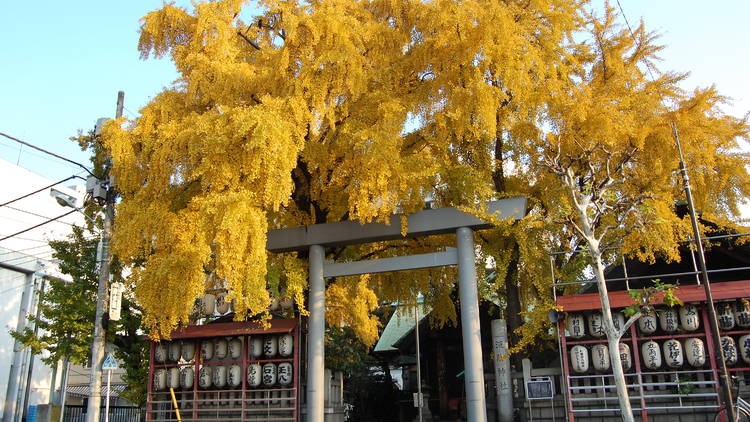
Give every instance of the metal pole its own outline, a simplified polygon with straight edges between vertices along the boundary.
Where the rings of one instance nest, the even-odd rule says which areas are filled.
[[[30,356],[25,388],[23,410],[23,416],[22,420],[26,420],[32,379],[34,366],[35,355],[31,354]],[[46,286],[46,279],[42,277],[41,287],[37,294],[35,317],[37,321],[41,319],[41,304]],[[39,329],[37,324],[34,322],[34,338],[37,338]],[[51,383],[55,383],[53,379]]]
[[[724,398],[724,404],[731,421],[736,419],[733,396],[732,397],[730,376],[723,355],[718,323],[711,290],[710,282],[706,266],[704,253],[690,186],[689,180],[684,161],[683,153],[676,124],[672,124],[673,133],[679,154],[679,160],[680,172],[682,176],[695,242],[699,264],[704,282],[703,284],[707,303],[708,317],[711,328],[714,345],[715,360],[719,366],[720,376],[723,380],[723,384],[721,385]]]
[[[109,271],[110,267],[109,244],[114,216],[114,189],[107,184],[103,226],[100,240],[102,255],[99,268],[99,276],[93,339],[91,347],[90,387],[86,418],[86,422],[99,422],[100,418],[102,370],[101,366],[104,358],[105,339],[106,333],[102,323],[109,286]],[[118,95],[116,114],[116,118],[121,118],[124,100],[124,92],[120,91]],[[108,178],[109,170],[108,165],[105,169],[104,179]]]
[[[16,401],[19,391],[18,391],[21,378],[21,373],[20,369],[21,365],[23,346],[19,340],[14,340],[13,357],[9,374],[8,382],[5,399],[3,415],[3,422],[12,422],[16,411]],[[24,283],[25,284],[21,299],[16,329],[17,332],[22,332],[25,327],[28,310],[33,292],[33,278],[34,272],[25,273]]]
[[[307,393],[307,422],[324,422],[324,362],[325,300],[325,284],[323,274],[324,248],[319,245],[312,245],[309,250],[309,309],[308,332]]]
[[[456,230],[456,238],[458,258],[459,292],[461,315],[461,326],[462,330],[467,417],[468,422],[486,422],[485,390],[484,385],[479,312],[473,236],[472,230],[466,227],[462,227]]]
[[[419,416],[419,421],[422,422],[423,420],[423,407],[421,371],[421,361],[420,347],[419,324],[418,309],[419,304],[415,302],[415,326],[416,348],[417,379],[417,400]]]
[[[62,385],[60,395],[61,393],[61,401],[59,418],[59,422],[63,422],[64,418],[64,413],[66,401],[67,393],[67,389],[69,369],[70,363],[68,358],[66,357],[63,362],[63,366]]]
[[[110,395],[110,388],[111,374],[112,370],[108,368],[107,373],[107,392],[105,404],[105,417],[104,422],[109,422],[109,417]]]

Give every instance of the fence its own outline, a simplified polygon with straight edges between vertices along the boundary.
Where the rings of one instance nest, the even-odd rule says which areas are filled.
[[[109,422],[140,422],[145,421],[145,411],[141,408],[129,406],[110,406],[109,413]],[[65,407],[63,421],[66,422],[82,422],[85,420],[86,412],[86,407],[82,405],[66,405]],[[104,407],[102,407],[100,414],[100,422],[105,420]]]

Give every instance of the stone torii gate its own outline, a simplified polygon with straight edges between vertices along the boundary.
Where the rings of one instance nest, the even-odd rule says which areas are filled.
[[[307,382],[307,422],[324,422],[324,370],[325,278],[332,277],[396,271],[452,265],[458,265],[459,291],[468,422],[486,422],[486,411],[478,300],[473,235],[474,230],[490,228],[490,224],[454,207],[422,210],[407,216],[408,226],[407,239],[439,234],[456,233],[456,248],[441,252],[354,262],[325,262],[325,248],[405,238],[401,234],[401,215],[391,215],[390,224],[378,223],[361,224],[355,221],[348,221],[320,224],[296,228],[272,230],[268,232],[267,249],[272,252],[309,251],[309,302]],[[525,197],[518,197],[489,202],[486,206],[487,212],[501,218],[519,219],[526,215],[527,201]]]

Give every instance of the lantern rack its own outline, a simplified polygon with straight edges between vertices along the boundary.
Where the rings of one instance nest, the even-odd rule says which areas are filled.
[[[151,345],[146,414],[146,421],[178,421],[169,387],[172,387],[182,421],[188,422],[199,421],[300,421],[299,389],[300,353],[300,331],[297,319],[272,319],[266,328],[257,323],[249,322],[220,323],[197,326],[189,326],[172,334],[173,343],[163,347],[153,341]],[[266,340],[292,334],[290,356],[281,356],[279,350],[263,343],[262,358],[257,350],[253,356],[253,340],[259,338]],[[169,362],[157,362],[165,359],[164,353],[169,353],[169,345],[175,348],[176,341],[185,344],[192,344],[193,355],[182,352],[177,360],[174,352]],[[227,349],[216,355],[216,350],[212,350],[214,356],[208,357],[208,343],[214,344],[221,341],[227,342],[220,347]],[[285,365],[285,379],[283,383],[277,375],[281,365]],[[239,356],[229,348],[237,347],[238,339],[241,352]],[[252,367],[254,372],[252,384],[248,373]],[[267,368],[269,373],[256,373]],[[178,373],[179,381],[175,380],[174,373]],[[231,347],[228,340],[236,341]],[[240,383],[236,378],[238,368]]]
[[[641,413],[641,419],[647,421],[649,412],[653,415],[680,412],[694,412],[701,409],[711,412],[719,408],[718,366],[713,352],[714,346],[704,302],[693,303],[699,312],[700,326],[694,331],[683,331],[671,333],[658,330],[650,334],[642,333],[636,321],[619,341],[630,348],[632,366],[624,372],[633,410]],[[599,344],[607,345],[606,337],[595,338],[589,334],[578,338],[569,338],[565,320],[559,320],[558,324],[563,354],[563,368],[567,390],[566,397],[569,420],[574,421],[576,417],[600,417],[610,413],[619,413],[618,396],[611,371],[598,373],[590,366],[584,373],[575,374],[570,350],[579,345],[589,347]],[[664,342],[673,339],[682,340],[697,337],[704,345],[705,364],[693,368],[685,358],[686,351],[682,352],[683,359],[682,368],[671,369],[664,361],[658,368],[647,369],[641,355],[641,346],[648,341],[658,341],[660,352]],[[729,371],[740,378],[741,386],[747,387],[750,383],[750,365],[743,358],[750,360],[750,338],[747,344],[739,344],[739,337],[750,334],[750,325],[744,329],[731,328],[727,330],[720,330],[720,336],[731,336],[735,343],[735,363],[728,362]],[[587,309],[576,313],[601,312],[597,309]],[[734,303],[742,298],[731,298]],[[619,309],[612,309],[614,314]]]

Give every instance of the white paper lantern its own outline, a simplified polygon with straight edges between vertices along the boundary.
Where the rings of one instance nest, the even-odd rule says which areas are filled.
[[[625,317],[623,313],[618,311],[619,312],[614,312],[612,315],[614,329],[618,330],[625,325]]]
[[[226,339],[220,337],[214,339],[214,353],[215,359],[219,360],[223,360],[227,357],[228,349],[228,344]]]
[[[167,386],[174,389],[178,389],[179,388],[180,376],[180,369],[177,367],[171,367],[173,368],[169,368],[167,382]]]
[[[735,326],[735,322],[734,315],[731,304],[727,303],[720,303],[717,307],[718,314],[717,317],[719,326],[721,330],[732,330]]]
[[[216,296],[212,294],[208,293],[201,296],[200,301],[201,311],[204,316],[213,316],[216,306]]]
[[[227,378],[227,367],[224,365],[215,365],[212,369],[212,378],[211,380],[213,385],[218,388],[223,388],[226,386]]]
[[[195,354],[195,344],[193,341],[183,340],[181,347],[181,352],[182,356],[186,361],[190,361],[194,358]]]
[[[673,308],[664,308],[659,311],[660,326],[664,332],[671,333],[677,331],[679,322],[679,317],[677,311]]]
[[[595,337],[603,337],[605,334],[603,326],[603,319],[601,313],[595,312],[588,316],[588,329],[590,334]]]
[[[263,353],[267,358],[271,358],[276,356],[278,349],[277,344],[277,340],[276,336],[270,335],[264,337],[263,342]]]
[[[570,352],[571,358],[572,368],[574,372],[579,373],[584,373],[588,371],[589,367],[589,358],[587,349],[584,346],[578,345],[572,347]]]
[[[750,327],[750,303],[744,299],[739,299],[734,304],[734,317],[736,325],[740,327],[745,328]]]
[[[287,362],[283,362],[278,365],[278,383],[282,386],[288,386],[292,384],[293,380],[293,367],[291,363]]]
[[[597,344],[592,347],[591,352],[591,356],[592,364],[595,370],[601,372],[608,371],[610,367],[610,358],[609,353],[608,346],[603,344]]]
[[[212,367],[208,366],[202,366],[199,371],[199,387],[202,389],[209,389],[212,385]]]
[[[690,365],[694,367],[703,367],[706,361],[706,353],[704,344],[702,340],[698,338],[689,338],[685,340],[685,347],[684,347],[687,360]]]
[[[167,369],[158,369],[154,371],[153,388],[156,391],[161,391],[167,388]]]
[[[167,359],[168,353],[168,348],[166,342],[160,342],[155,344],[154,353],[154,358],[157,363],[165,363]]]
[[[722,336],[721,339],[722,353],[725,361],[727,365],[734,365],[738,362],[737,350],[734,339],[728,336]]]
[[[620,358],[623,369],[623,371],[628,371],[632,366],[632,356],[630,348],[627,344],[623,343],[619,343],[618,348]]]
[[[248,364],[248,374],[247,381],[249,386],[253,388],[260,387],[262,380],[262,370],[261,365],[256,363]]]
[[[278,340],[278,351],[280,356],[284,357],[288,357],[292,355],[293,349],[293,336],[289,333],[279,335]]]
[[[241,386],[242,382],[242,376],[241,365],[234,364],[229,366],[227,377],[228,377],[228,383],[230,387],[235,388]]]
[[[227,297],[227,293],[222,292],[216,295],[216,312],[221,315],[224,315],[228,313],[230,308],[230,302]]]
[[[568,335],[573,338],[581,338],[585,336],[584,321],[583,315],[579,314],[569,314],[566,319]]]
[[[681,368],[683,364],[684,360],[682,345],[678,340],[674,339],[669,339],[662,344],[664,360],[669,368]]]
[[[750,334],[741,336],[738,340],[738,345],[741,357],[744,362],[750,364]]]
[[[662,358],[659,346],[655,341],[647,341],[641,345],[641,353],[644,365],[647,369],[658,369],[661,365]]]
[[[179,362],[181,355],[181,343],[178,341],[174,341],[167,344],[168,350],[168,357],[169,361],[174,362]]]
[[[263,341],[262,337],[258,336],[252,336],[249,341],[249,353],[251,358],[256,359],[260,359],[263,355]]]
[[[276,369],[276,365],[273,363],[267,363],[262,366],[262,382],[264,386],[271,386],[276,384],[277,373]]]
[[[238,338],[231,338],[228,342],[228,352],[230,360],[239,360],[242,355],[242,341]]]
[[[685,331],[696,331],[700,326],[700,320],[699,316],[698,309],[695,305],[691,304],[686,304],[679,309],[680,322],[682,327]]]
[[[208,361],[213,359],[214,353],[214,345],[212,339],[202,339],[201,342],[201,357],[202,361]]]
[[[180,373],[180,386],[182,389],[189,390],[193,388],[194,382],[195,373],[193,367],[187,366],[182,369]]]
[[[653,334],[657,329],[657,316],[655,312],[647,312],[642,315],[639,319],[638,324],[641,334]]]

